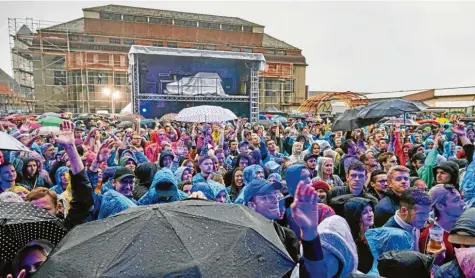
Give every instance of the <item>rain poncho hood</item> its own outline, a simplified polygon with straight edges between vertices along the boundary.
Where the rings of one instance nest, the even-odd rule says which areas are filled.
[[[244,185],[245,185],[249,184],[252,180],[256,179],[256,178],[258,171],[260,171],[264,172],[263,168],[261,166],[257,165],[250,165],[243,170],[243,181]]]
[[[213,195],[213,199],[214,201],[221,192],[225,192],[226,194],[226,203],[229,203],[230,201],[229,196],[225,187],[225,186],[215,181],[211,180],[210,180],[207,182],[212,191]]]
[[[155,163],[151,163],[150,162],[142,164],[141,164],[137,167],[135,171],[135,175],[138,180],[137,184],[149,188],[153,181],[153,179],[158,169],[158,167]]]
[[[319,225],[318,229],[320,237],[322,248],[333,254],[340,262],[342,266],[341,272],[339,277],[346,277],[357,270],[358,262],[357,249],[353,239],[348,225],[342,217],[334,215],[323,220]]]
[[[306,166],[302,164],[294,164],[287,168],[285,172],[285,179],[287,183],[287,186],[289,190],[289,194],[293,196],[295,195],[295,192],[298,184],[300,180],[301,174],[302,169]]]
[[[194,184],[191,189],[191,193],[200,192],[209,200],[214,201],[215,198],[212,190],[209,184],[205,182],[199,182],[195,184]]]
[[[344,212],[345,218],[350,228],[353,238],[355,241],[361,237],[359,235],[360,233],[361,215],[365,207],[369,205],[374,209],[372,202],[368,199],[363,198],[359,197],[353,197],[347,201],[344,205]]]
[[[466,277],[475,277],[475,252],[472,247],[470,248],[455,248],[455,253],[457,261],[462,271]]]
[[[114,190],[110,190],[101,196],[102,198],[98,218],[99,219],[108,218],[106,217],[112,216],[120,212],[132,207],[136,207],[136,204],[128,198],[118,192]]]
[[[137,166],[137,160],[132,157],[121,157],[119,161],[119,166],[125,167],[125,165],[126,165],[128,161],[133,161],[136,166]]]
[[[276,173],[273,173],[268,176],[268,180],[272,178],[275,178],[275,180],[282,183],[282,178],[280,174]]]
[[[391,251],[409,251],[413,250],[414,244],[414,240],[411,234],[404,230],[396,228],[384,227],[380,228],[369,229],[367,232],[366,230],[365,236],[369,246],[374,258],[373,267],[368,273],[374,275],[379,275],[378,268],[378,262],[377,260],[381,254]]]
[[[174,155],[171,151],[164,151],[160,153],[159,161],[159,165],[162,169],[164,167],[163,164],[163,159],[168,156],[170,156],[172,159],[173,160],[175,156]]]
[[[435,178],[436,176],[437,169],[441,169],[447,172],[451,175],[450,184],[455,185],[457,184],[458,180],[459,168],[457,164],[455,162],[451,161],[445,161],[437,164],[437,166],[433,168],[433,174]]]
[[[163,203],[167,203],[183,199],[183,195],[179,193],[176,180],[174,175],[170,169],[165,168],[158,171],[155,175],[152,183],[149,190],[137,203],[139,205],[145,205]],[[160,189],[160,183],[167,183],[171,185],[171,187],[166,189]],[[161,197],[171,197],[167,200],[162,200]]]
[[[175,179],[176,179],[178,183],[182,182],[182,177],[185,171],[185,170],[189,169],[189,168],[182,166],[180,167],[176,170],[174,174],[175,174]]]
[[[434,261],[434,255],[427,255],[414,251],[389,251],[391,252],[386,252],[381,255],[378,260],[378,270],[381,275],[386,278],[407,277],[430,278],[431,276],[430,271]]]
[[[454,151],[452,151],[452,146],[456,145],[455,144],[455,143],[451,141],[447,141],[445,142],[444,143],[444,151],[443,156],[447,159],[452,158],[450,157],[455,157]]]
[[[55,191],[58,194],[62,194],[65,190],[61,184],[61,175],[66,172],[70,173],[68,172],[70,171],[69,167],[63,166],[59,168],[56,171],[55,177],[56,185],[51,188],[51,190]]]
[[[466,208],[475,207],[475,158],[467,167],[460,187],[462,195],[463,197],[464,195],[464,201],[467,205]]]
[[[424,143],[424,149],[427,150],[428,150],[428,146],[430,143],[434,144],[434,140],[430,139],[427,139]]]

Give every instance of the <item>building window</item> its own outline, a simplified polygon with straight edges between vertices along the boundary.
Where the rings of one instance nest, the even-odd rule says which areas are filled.
[[[238,47],[232,47],[231,51],[235,52],[239,52],[242,50]]]
[[[122,16],[120,14],[116,14],[110,13],[102,12],[100,13],[100,17],[101,19],[114,20],[122,20]]]
[[[286,52],[283,50],[278,50],[277,53],[279,55],[286,55]]]
[[[242,48],[242,52],[251,53],[253,52],[252,48]]]
[[[185,21],[185,26],[188,27],[197,27],[197,21]]]
[[[162,47],[163,46],[163,42],[154,42],[153,41],[152,46],[158,47]]]
[[[174,20],[174,25],[179,26],[185,26],[185,20]]]
[[[135,42],[133,39],[124,39],[124,44],[128,45],[132,45],[136,43]]]
[[[132,15],[123,15],[123,20],[126,21],[135,21],[135,19],[133,18],[136,18]]]
[[[167,47],[172,48],[177,48],[177,43],[172,42],[168,42],[167,45]]]
[[[99,63],[104,64],[109,64],[109,54],[105,53],[99,53],[98,55]]]
[[[92,53],[87,53],[86,56],[86,62],[89,63],[94,63],[94,54]]]
[[[199,22],[199,23],[199,27],[202,28],[211,29],[215,29],[219,30],[220,28],[220,24],[218,23],[201,22]]]
[[[136,22],[145,23],[147,23],[148,22],[147,17],[141,16],[136,16],[135,19]]]
[[[247,26],[243,26],[243,32],[252,32],[253,28],[252,30],[252,27]]]
[[[65,71],[54,71],[54,85],[66,85],[66,75]]]
[[[267,50],[267,54],[275,55],[275,50]]]
[[[196,49],[200,49],[200,50],[204,49],[204,46],[200,44],[196,44],[195,47]]]
[[[283,89],[284,91],[293,92],[294,90],[294,80],[286,80],[284,83],[284,87]]]
[[[109,43],[114,44],[119,44],[121,43],[120,38],[109,38]]]
[[[69,35],[69,40],[72,41],[80,41],[80,37],[76,35]]]
[[[233,30],[233,27],[230,25],[226,24],[222,24],[222,30],[231,31]]]
[[[92,36],[84,36],[83,39],[85,42],[94,42],[95,40],[96,39]]]
[[[168,25],[172,25],[172,19],[164,18],[156,18],[150,17],[149,20],[150,23],[155,23],[167,25],[168,23]]]
[[[206,49],[209,50],[216,50],[216,45],[206,45]]]

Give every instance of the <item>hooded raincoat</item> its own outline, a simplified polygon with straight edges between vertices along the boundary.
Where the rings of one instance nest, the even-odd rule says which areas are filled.
[[[174,175],[170,169],[165,168],[158,171],[157,172],[154,177],[150,188],[148,192],[138,200],[137,205],[147,205],[152,204],[167,203],[179,200],[185,199],[189,196],[182,192],[180,193],[177,186],[178,184],[176,180]],[[162,187],[163,184],[166,184],[166,186]]]

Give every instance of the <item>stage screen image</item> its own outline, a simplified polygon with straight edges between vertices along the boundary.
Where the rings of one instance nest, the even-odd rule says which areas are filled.
[[[249,70],[246,65],[244,60],[225,59],[202,57],[170,56],[161,55],[139,55],[138,61],[140,72],[140,94],[174,95],[195,96],[193,95],[206,96],[227,96],[249,95]]]
[[[225,101],[211,103],[195,102],[160,101],[152,100],[141,100],[139,104],[140,114],[148,119],[159,118],[166,114],[171,113],[179,113],[182,109],[196,106],[205,105],[211,105],[220,106],[231,110],[236,116],[249,118],[249,102],[223,102]]]

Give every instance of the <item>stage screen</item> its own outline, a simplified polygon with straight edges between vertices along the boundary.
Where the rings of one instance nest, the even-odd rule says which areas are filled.
[[[166,114],[171,113],[177,113],[185,108],[203,105],[212,105],[219,106],[230,109],[233,112],[239,117],[244,117],[249,118],[249,102],[226,102],[222,101],[210,103],[196,102],[161,101],[151,100],[141,100],[139,104],[140,114],[148,119],[159,118]]]
[[[249,95],[249,70],[243,60],[179,56],[151,55],[139,55],[138,60],[140,72],[140,94],[147,94],[170,95],[183,95],[190,96],[195,95],[218,96]]]

